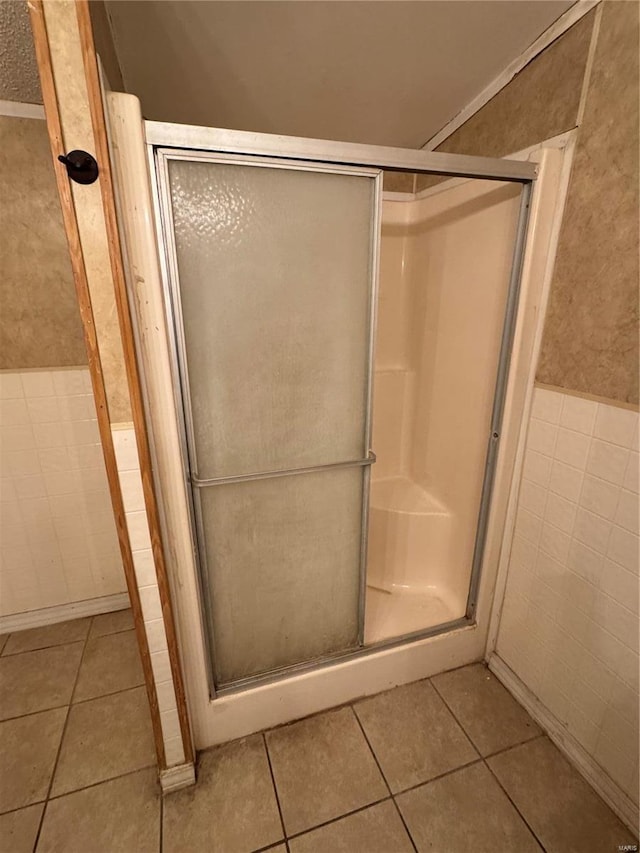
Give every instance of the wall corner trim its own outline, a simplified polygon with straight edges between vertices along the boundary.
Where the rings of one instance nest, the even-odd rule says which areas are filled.
[[[190,786],[195,784],[196,780],[195,767],[194,763],[185,763],[160,771],[159,778],[161,788],[163,796]]]
[[[637,808],[633,802],[584,749],[555,715],[550,712],[544,705],[496,653],[492,653],[487,661],[490,670],[539,725],[570,763],[574,767],[635,835],[639,833]]]

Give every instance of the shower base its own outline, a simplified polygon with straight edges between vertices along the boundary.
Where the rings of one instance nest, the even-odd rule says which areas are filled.
[[[461,618],[460,607],[455,605],[446,594],[441,594],[436,590],[421,591],[411,590],[396,590],[389,592],[368,586],[366,593],[365,628],[365,645],[424,630]]]

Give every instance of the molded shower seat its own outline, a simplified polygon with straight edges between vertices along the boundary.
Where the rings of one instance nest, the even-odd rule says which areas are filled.
[[[395,477],[371,482],[367,584],[386,592],[425,593],[448,586],[447,581],[451,560],[452,515],[445,505],[421,485],[405,477]]]

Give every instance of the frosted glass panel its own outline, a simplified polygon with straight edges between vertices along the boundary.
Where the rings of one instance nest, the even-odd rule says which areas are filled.
[[[197,477],[210,478],[317,465],[366,457],[365,427],[375,183],[372,177],[220,163],[169,160],[169,173],[187,365],[189,374]]]
[[[363,468],[357,467],[216,486],[199,490],[206,547],[213,622],[213,651],[216,685],[221,686],[239,679],[356,647],[358,640],[358,606]]]

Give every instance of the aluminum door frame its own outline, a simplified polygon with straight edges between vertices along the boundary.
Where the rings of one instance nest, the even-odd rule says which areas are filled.
[[[533,187],[539,171],[537,164],[526,161],[481,157],[266,134],[145,120],[144,126],[163,284],[166,316],[172,365],[174,399],[180,427],[184,471],[188,494],[192,496],[191,513],[191,532],[194,554],[199,571],[200,604],[208,630],[203,632],[209,660],[208,675],[211,698],[270,682],[295,674],[475,624],[485,545],[516,322],[518,314],[521,281]],[[223,162],[235,161],[245,163],[251,159],[276,167],[291,168],[293,164],[316,171],[338,171],[356,169],[352,174],[369,173],[371,169],[390,171],[409,171],[443,176],[520,183],[522,191],[501,340],[494,396],[465,615],[443,624],[380,641],[322,659],[288,666],[267,674],[251,677],[217,691],[213,679],[213,660],[211,612],[204,599],[208,591],[206,567],[201,564],[198,543],[202,535],[189,470],[187,411],[181,390],[182,386],[170,277],[171,262],[165,239],[169,230],[163,218],[161,199],[161,184],[157,156],[159,150],[171,157],[212,161],[212,155],[227,155]],[[368,524],[369,481],[370,467],[363,459],[354,464],[365,464],[366,488],[363,482],[363,510],[366,514],[363,536],[365,564],[361,574],[360,602],[364,632],[364,597],[366,590],[366,528]],[[379,259],[379,244],[376,250],[375,299],[370,313],[373,326],[370,341],[369,368],[372,377]],[[370,377],[368,402],[369,442],[372,406],[372,381]],[[378,222],[382,201],[381,186],[378,178]]]

